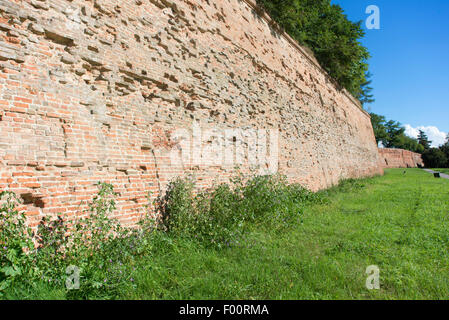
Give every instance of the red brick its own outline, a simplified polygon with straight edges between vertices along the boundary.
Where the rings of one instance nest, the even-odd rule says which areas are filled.
[[[98,181],[111,182],[119,193],[116,216],[132,224],[145,212],[145,194],[151,190],[153,199],[164,191],[169,181],[176,176],[192,173],[197,176],[198,188],[208,188],[215,182],[226,182],[234,173],[234,164],[229,167],[209,164],[184,164],[184,168],[168,167],[171,151],[181,150],[171,135],[177,128],[192,129],[192,119],[200,120],[201,129],[281,129],[279,145],[279,170],[292,182],[298,182],[313,190],[328,187],[343,178],[369,176],[380,172],[377,149],[369,116],[352,97],[340,90],[305,51],[286,36],[274,37],[267,21],[252,16],[249,0],[215,0],[210,3],[200,0],[190,0],[196,7],[195,11],[186,1],[176,1],[178,9],[172,15],[186,12],[181,19],[171,19],[169,24],[165,11],[146,0],[139,6],[132,0],[121,7],[120,18],[129,22],[127,26],[117,22],[115,17],[101,13],[97,7],[89,6],[105,26],[114,25],[117,38],[126,40],[127,45],[100,43],[98,39],[115,39],[103,28],[95,28],[95,20],[86,20],[87,28],[95,29],[96,35],[70,30],[71,21],[60,6],[54,6],[51,12],[21,5],[24,14],[30,11],[36,18],[33,24],[44,26],[50,17],[59,23],[52,35],[38,36],[38,43],[29,42],[25,52],[18,44],[17,51],[26,55],[26,62],[8,60],[0,71],[0,88],[3,93],[0,106],[2,132],[1,139],[5,154],[1,156],[0,165],[0,187],[6,186],[16,192],[40,194],[39,208],[28,205],[33,224],[38,221],[40,211],[46,214],[81,211],[97,192],[95,185]],[[135,15],[151,12],[146,26],[142,29]],[[256,153],[246,150],[241,172],[250,174],[248,155]],[[22,27],[19,37],[10,41],[30,39],[32,31]],[[114,11],[116,1],[106,0],[101,3],[102,10]],[[158,44],[144,40],[144,32],[159,34]],[[18,18],[3,11],[0,21],[6,22]],[[72,34],[78,50],[69,50]],[[90,49],[86,55],[87,46],[99,48],[99,52]],[[73,6],[84,4],[79,0],[73,0]],[[217,30],[214,36],[203,30]],[[135,41],[135,35],[141,38],[140,44]],[[216,19],[218,13],[223,19]]]

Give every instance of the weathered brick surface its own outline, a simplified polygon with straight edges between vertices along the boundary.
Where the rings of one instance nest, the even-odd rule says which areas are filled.
[[[424,165],[421,154],[415,153],[407,150],[397,149],[383,148],[379,148],[380,161],[383,168],[410,168],[423,167]]]
[[[351,96],[339,90],[313,59],[286,37],[275,33],[267,21],[254,11],[250,1],[230,0],[129,0],[123,1],[101,0],[25,0],[0,0],[0,190],[10,189],[22,195],[32,223],[36,223],[42,215],[59,213],[74,214],[83,210],[96,191],[95,183],[101,181],[113,183],[119,195],[117,214],[124,223],[133,223],[143,213],[147,191],[157,196],[171,178],[184,172],[193,173],[201,188],[215,181],[225,181],[233,172],[233,165],[196,165],[170,166],[170,151],[180,149],[180,142],[172,138],[171,133],[180,128],[190,129],[193,122],[202,128],[274,129],[279,131],[279,170],[291,180],[315,190],[337,183],[341,178],[368,176],[380,173],[378,153],[369,117]],[[205,140],[203,147],[216,138],[212,136]],[[246,160],[240,170],[247,171],[249,166]],[[244,153],[245,160],[252,156],[252,151]]]

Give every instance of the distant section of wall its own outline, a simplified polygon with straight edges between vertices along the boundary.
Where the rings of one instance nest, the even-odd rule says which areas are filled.
[[[382,168],[410,168],[423,167],[424,165],[421,154],[416,153],[406,150],[399,149],[379,148],[379,152],[381,164]]]
[[[118,195],[117,215],[123,223],[133,223],[145,212],[146,196],[150,191],[152,199],[163,193],[170,179],[186,173],[192,174],[200,187],[226,181],[233,175],[236,163],[245,174],[257,164],[259,170],[269,166],[259,155],[268,152],[276,167],[292,182],[297,182],[313,190],[329,187],[343,179],[371,176],[381,172],[376,144],[369,116],[354,98],[338,87],[311,57],[287,36],[276,32],[271,26],[269,18],[256,11],[252,1],[230,0],[121,0],[0,0],[0,190],[10,189],[21,196],[32,223],[37,223],[43,216],[61,213],[74,215],[85,209],[97,190],[97,181],[112,182]],[[243,145],[240,155],[233,151],[232,156],[243,161],[211,161],[205,152],[211,145],[226,146],[217,153],[223,157],[225,152],[236,149],[239,142]],[[174,152],[189,156],[179,163],[172,163]],[[180,139],[180,132],[191,134],[193,139]]]

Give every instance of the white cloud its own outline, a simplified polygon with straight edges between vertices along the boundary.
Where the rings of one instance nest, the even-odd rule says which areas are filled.
[[[447,136],[447,133],[440,131],[437,127],[433,126],[420,126],[416,128],[415,128],[408,124],[407,124],[403,127],[405,127],[405,134],[413,138],[417,138],[419,134],[419,130],[420,130],[424,131],[426,135],[427,135],[430,141],[432,141],[432,147],[438,147],[443,144],[444,144]]]

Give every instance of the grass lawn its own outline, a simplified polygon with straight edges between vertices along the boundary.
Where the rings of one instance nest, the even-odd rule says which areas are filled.
[[[432,169],[430,170],[436,171],[442,173],[449,174],[449,168],[441,168],[439,169]]]
[[[280,235],[267,232],[254,232],[251,237],[252,241],[242,247],[219,251],[204,250],[189,242],[174,242],[163,251],[156,254],[148,266],[148,270],[139,274],[136,291],[126,293],[123,298],[153,299],[333,299],[449,299],[449,181],[434,179],[432,175],[418,169],[409,169],[404,176],[404,170],[387,170],[385,176],[363,181],[367,187],[358,190],[330,192],[330,203],[323,205],[312,205],[306,212],[302,224]],[[380,268],[380,291],[370,291],[366,289],[366,267],[375,264]]]
[[[340,187],[326,191],[326,203],[307,206],[302,223],[280,233],[256,227],[249,233],[247,241],[225,249],[209,249],[189,240],[170,237],[164,234],[158,235],[152,254],[142,258],[135,267],[134,287],[120,292],[121,299],[449,299],[449,181],[444,179],[434,179],[432,175],[419,169],[407,169],[405,175],[403,169],[386,170],[385,176],[361,181],[363,186]],[[4,298],[65,298],[64,290],[38,285],[31,291],[10,291]],[[377,265],[380,270],[380,290],[367,290],[365,286],[367,276],[365,272],[369,265]]]

